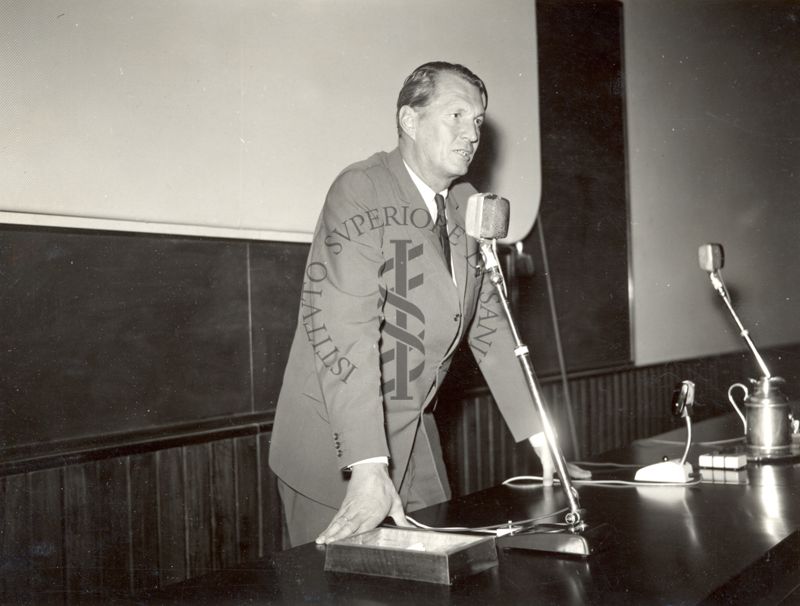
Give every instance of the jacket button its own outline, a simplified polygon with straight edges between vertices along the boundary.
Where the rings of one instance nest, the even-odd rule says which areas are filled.
[[[454,321],[457,322],[458,322],[461,317],[461,315],[462,314],[458,313],[454,315]]]

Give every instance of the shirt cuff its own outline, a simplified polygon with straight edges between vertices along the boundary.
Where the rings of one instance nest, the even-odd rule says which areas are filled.
[[[356,466],[367,463],[381,463],[388,466],[388,456],[379,456],[377,457],[373,457],[354,462],[345,469],[351,469]]]
[[[535,448],[542,447],[546,445],[546,440],[544,432],[539,432],[529,437],[529,441],[531,445]]]

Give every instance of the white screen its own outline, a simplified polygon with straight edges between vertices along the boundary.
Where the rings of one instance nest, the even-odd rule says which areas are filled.
[[[510,240],[519,240],[530,230],[538,210],[541,185],[540,173],[535,3],[518,0],[451,0],[435,2],[420,0],[257,0],[155,1],[41,0],[5,3],[1,20],[0,76],[3,82],[2,112],[8,120],[3,129],[0,221],[292,240],[308,240],[330,183],[345,165],[396,145],[395,102],[404,77],[420,63],[441,59],[465,64],[485,80],[489,93],[488,121],[493,135],[491,149],[492,175],[484,185],[512,200]]]

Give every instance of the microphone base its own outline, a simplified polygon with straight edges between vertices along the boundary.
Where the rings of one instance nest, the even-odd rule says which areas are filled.
[[[638,470],[635,475],[635,481],[644,482],[671,483],[689,483],[692,472],[692,466],[688,462],[681,465],[679,460],[676,459],[649,465]]]
[[[505,548],[526,550],[551,553],[561,556],[567,556],[588,557],[610,546],[615,541],[615,534],[613,529],[609,524],[603,523],[596,526],[586,528],[580,531],[565,530],[560,532],[536,532],[502,536],[497,539],[498,546]]]

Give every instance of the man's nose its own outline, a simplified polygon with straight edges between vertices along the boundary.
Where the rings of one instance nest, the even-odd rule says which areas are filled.
[[[461,136],[467,140],[473,143],[478,141],[480,137],[480,128],[475,124],[473,123],[469,125],[466,125],[462,132]]]

